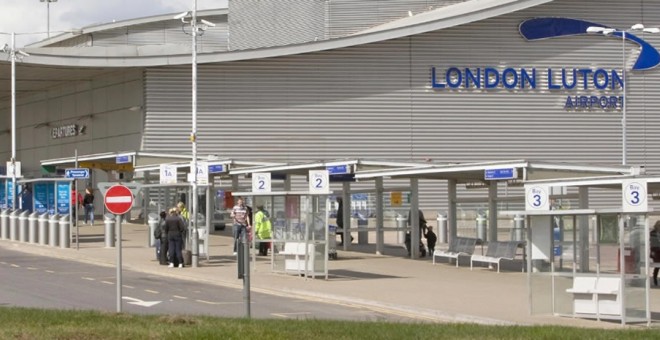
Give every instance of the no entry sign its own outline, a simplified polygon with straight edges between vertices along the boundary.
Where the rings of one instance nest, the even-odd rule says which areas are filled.
[[[109,188],[106,193],[104,199],[104,203],[107,210],[112,213],[118,215],[124,214],[130,210],[133,204],[133,196],[129,188],[125,186],[121,185],[116,185]]]

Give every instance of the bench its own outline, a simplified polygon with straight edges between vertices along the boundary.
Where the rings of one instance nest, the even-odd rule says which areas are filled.
[[[622,306],[620,294],[621,282],[620,278],[614,277],[576,276],[573,280],[573,287],[565,290],[573,295],[573,307],[574,314],[583,314],[604,315],[621,316]]]
[[[288,271],[304,272],[308,271],[313,273],[314,269],[315,251],[314,244],[307,244],[304,242],[286,242],[283,250],[278,253],[285,256],[285,270]],[[307,263],[305,263],[305,256],[307,256]]]
[[[521,241],[497,241],[488,243],[488,249],[485,255],[471,255],[470,265],[471,271],[473,268],[473,262],[479,262],[493,264],[497,264],[497,271],[500,272],[501,262],[503,260],[514,260],[517,253],[517,248],[521,245]]]
[[[457,237],[452,240],[447,251],[436,250],[433,255],[433,264],[437,263],[436,262],[436,257],[445,257],[449,259],[449,263],[452,258],[456,260],[456,267],[460,266],[459,265],[459,256],[463,255],[467,256],[471,256],[474,252],[477,241],[477,239],[473,238]]]

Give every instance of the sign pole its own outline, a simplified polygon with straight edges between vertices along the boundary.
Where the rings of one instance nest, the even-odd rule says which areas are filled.
[[[79,223],[78,225],[79,214],[78,205],[79,207],[78,196],[78,188],[77,183],[78,183],[77,179],[74,179],[74,185],[75,201],[74,206],[75,212],[74,216],[75,216],[74,220],[76,231],[76,250],[79,250]],[[79,164],[78,163],[78,152],[76,147],[75,152],[75,168],[78,168]]]
[[[122,313],[122,236],[121,219],[121,215],[115,215],[115,226],[117,238],[117,266],[116,270],[117,282],[117,313]]]

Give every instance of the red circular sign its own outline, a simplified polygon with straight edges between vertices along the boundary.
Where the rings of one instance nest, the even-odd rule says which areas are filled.
[[[124,214],[130,210],[133,204],[133,196],[129,188],[125,186],[121,185],[114,185],[108,189],[105,195],[104,199],[104,203],[107,210],[112,213],[118,215]]]

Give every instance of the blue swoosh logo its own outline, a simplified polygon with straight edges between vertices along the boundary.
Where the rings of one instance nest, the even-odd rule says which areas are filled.
[[[542,39],[583,34],[587,34],[587,28],[591,26],[596,26],[610,28],[610,27],[595,23],[582,20],[566,18],[536,18],[526,20],[520,24],[519,31],[524,38],[531,41]],[[633,67],[633,70],[647,70],[655,67],[660,64],[660,54],[657,49],[642,39],[631,33],[626,32],[626,39],[637,43],[641,48],[639,56]],[[622,38],[622,31],[616,31],[610,35]]]

